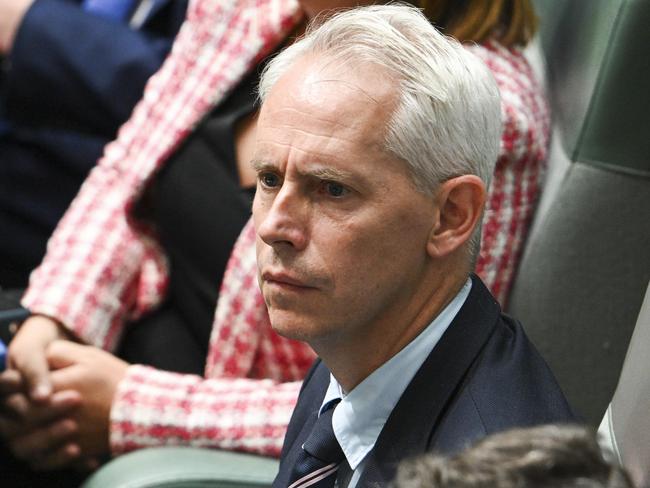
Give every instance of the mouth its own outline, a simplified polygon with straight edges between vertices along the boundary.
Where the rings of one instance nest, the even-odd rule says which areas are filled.
[[[313,286],[312,286],[306,281],[284,272],[278,272],[266,271],[262,273],[262,279],[264,283],[274,288],[277,288],[288,291],[295,291],[297,292],[317,289]]]

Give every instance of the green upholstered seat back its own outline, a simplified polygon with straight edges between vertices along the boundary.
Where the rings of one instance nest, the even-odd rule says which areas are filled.
[[[541,22],[540,42],[547,67],[549,94],[554,116],[551,175],[522,260],[507,310],[519,318],[554,370],[572,405],[591,423],[598,425],[613,393],[650,273],[650,55],[646,52],[650,42],[650,0],[538,0],[536,4]]]

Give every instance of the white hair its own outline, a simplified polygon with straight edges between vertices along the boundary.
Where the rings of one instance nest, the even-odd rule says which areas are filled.
[[[275,84],[298,59],[306,55],[319,55],[326,60],[353,66],[371,64],[381,66],[397,83],[398,104],[388,120],[385,141],[386,149],[408,163],[413,180],[418,190],[427,193],[434,192],[439,183],[453,177],[466,174],[476,174],[489,186],[499,149],[501,130],[500,100],[497,86],[488,68],[457,41],[438,32],[416,7],[400,4],[363,7],[347,10],[334,15],[324,22],[317,20],[310,25],[304,37],[287,48],[270,61],[263,73],[259,85],[259,94],[262,104]]]
[[[501,127],[501,109],[499,92],[495,80],[487,67],[457,41],[438,32],[419,9],[405,4],[391,4],[361,7],[343,11],[327,19],[317,19],[310,24],[304,37],[287,48],[270,61],[262,74],[259,85],[259,96],[262,104],[275,84],[300,57],[317,55],[327,63],[333,62],[358,69],[368,64],[382,67],[396,83],[397,105],[387,122],[384,148],[408,164],[413,182],[417,190],[426,194],[433,194],[441,182],[457,176],[470,174],[478,176],[489,187],[500,145]],[[472,235],[468,248],[472,268],[480,249],[480,223]]]

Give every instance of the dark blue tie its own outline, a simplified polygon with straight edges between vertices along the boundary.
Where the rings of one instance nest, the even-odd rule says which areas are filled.
[[[83,0],[83,7],[86,11],[101,15],[107,18],[119,21],[121,22],[126,20],[133,9],[136,0]]]
[[[330,488],[334,486],[339,466],[344,459],[344,454],[334,434],[332,426],[332,417],[335,407],[341,399],[337,399],[328,403],[318,418],[309,436],[303,445],[301,452],[289,478],[289,488]]]

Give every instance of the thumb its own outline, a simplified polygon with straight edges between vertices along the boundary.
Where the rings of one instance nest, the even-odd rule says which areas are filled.
[[[47,400],[52,392],[52,388],[49,378],[49,369],[44,357],[39,354],[25,361],[21,364],[16,364],[16,369],[18,369],[23,377],[28,394],[34,401],[41,402]]]
[[[52,389],[49,377],[49,369],[45,355],[46,347],[59,335],[59,327],[55,321],[46,317],[36,315],[29,318],[25,321],[9,345],[7,368],[17,371],[24,381],[25,391],[33,401],[42,403],[49,399]]]
[[[62,340],[58,340],[51,343],[48,347],[46,353],[47,362],[50,369],[55,370],[65,368],[79,363],[87,347],[70,341]]]

